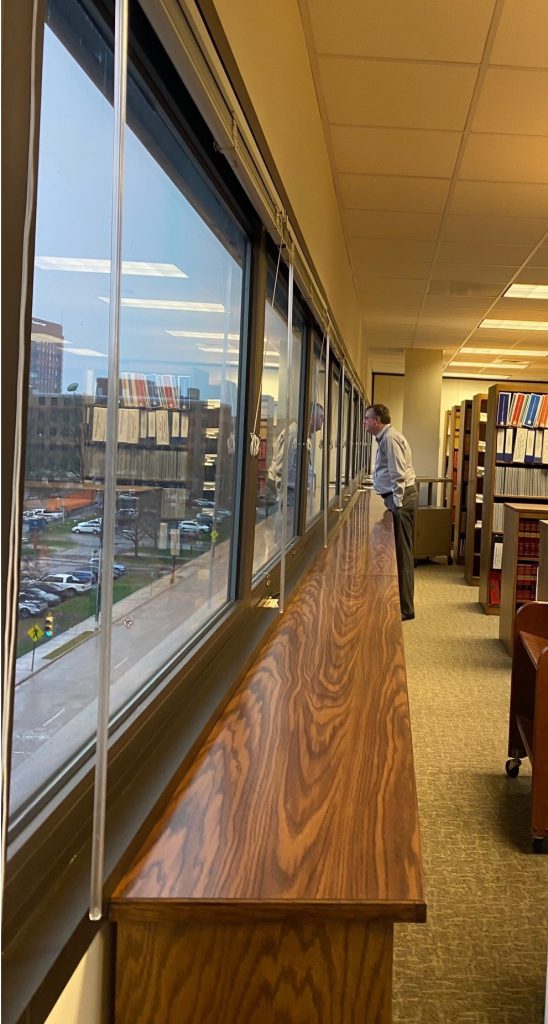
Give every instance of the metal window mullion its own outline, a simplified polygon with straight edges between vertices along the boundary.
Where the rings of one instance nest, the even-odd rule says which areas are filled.
[[[116,0],[115,21],[114,100],[113,171],[108,361],[107,434],[105,456],[105,478],[103,508],[103,545],[101,565],[103,596],[102,605],[96,752],[89,917],[98,921],[102,915],[102,901],[106,807],[106,788],[108,753],[109,697],[111,662],[112,615],[112,568],[114,556],[116,486],[116,464],[118,433],[118,389],[120,354],[120,330],[124,146],[126,111],[128,14],[128,0]]]
[[[281,544],[282,546],[280,568],[280,583],[279,610],[280,614],[284,612],[286,568],[287,529],[288,515],[287,499],[288,491],[289,436],[289,431],[291,407],[290,403],[291,393],[292,365],[293,333],[292,317],[293,313],[293,299],[294,275],[293,262],[290,257],[289,265],[287,327],[288,332],[287,349],[287,377],[285,426],[283,451],[282,500]],[[295,506],[293,506],[293,516],[295,513]]]

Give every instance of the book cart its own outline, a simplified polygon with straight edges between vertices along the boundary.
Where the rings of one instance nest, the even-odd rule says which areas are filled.
[[[477,394],[472,401],[470,443],[469,476],[468,486],[464,565],[465,580],[470,586],[479,584],[480,568],[481,534],[483,517],[484,483],[487,417],[487,394]]]
[[[472,414],[472,399],[466,399],[461,403],[459,419],[460,425],[458,441],[455,501],[454,547],[453,549],[454,559],[457,564],[463,564],[465,559],[465,547],[467,524],[467,516],[468,494],[470,474],[470,457]]]
[[[445,556],[449,565],[453,563],[451,532],[451,506],[452,478],[441,477],[437,478],[427,478],[417,477],[416,481],[417,491],[417,503],[415,511],[413,543],[414,561],[439,556]]]
[[[486,614],[500,614],[501,583],[504,531],[504,503],[548,505],[548,386],[536,384],[528,386],[521,383],[509,384],[494,384],[488,391],[483,511],[481,537],[479,600]]]

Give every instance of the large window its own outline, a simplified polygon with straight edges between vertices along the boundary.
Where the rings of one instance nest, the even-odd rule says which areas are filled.
[[[248,247],[246,237],[153,97],[130,65],[124,189],[120,364],[120,380],[109,380],[107,366],[112,175],[112,48],[78,4],[72,4],[70,32],[56,0],[51,0],[44,46],[32,330],[29,378],[17,663],[10,807],[12,820],[93,745],[96,724],[97,668],[103,632],[112,630],[111,711],[114,716],[150,683],[231,598],[231,569],[244,289]],[[102,565],[102,538],[105,525],[104,491],[107,450],[107,402],[118,406],[114,565]],[[112,587],[113,621],[103,621],[102,606],[106,588]]]

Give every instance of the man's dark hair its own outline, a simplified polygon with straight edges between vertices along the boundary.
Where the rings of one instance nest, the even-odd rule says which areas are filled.
[[[374,404],[369,407],[373,410],[375,417],[379,419],[382,424],[387,424],[391,423],[391,418],[389,410],[385,405],[381,404]]]

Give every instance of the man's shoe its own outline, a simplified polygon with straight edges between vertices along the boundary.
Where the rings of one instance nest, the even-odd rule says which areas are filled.
[[[403,621],[412,620],[416,617],[414,613],[402,613],[401,616],[401,620]]]

